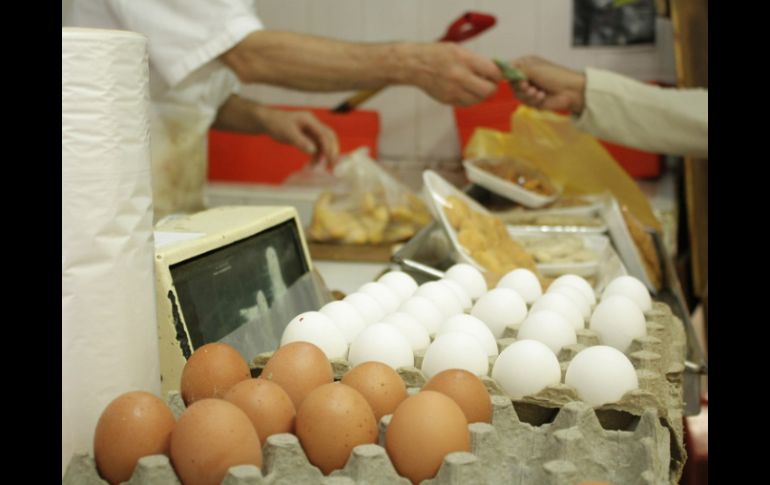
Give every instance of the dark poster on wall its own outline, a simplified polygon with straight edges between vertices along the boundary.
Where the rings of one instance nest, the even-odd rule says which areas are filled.
[[[655,0],[573,0],[573,46],[619,46],[645,44],[652,44],[655,40]]]

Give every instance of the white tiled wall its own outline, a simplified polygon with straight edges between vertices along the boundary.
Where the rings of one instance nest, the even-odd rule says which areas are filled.
[[[590,66],[606,68],[640,79],[653,79],[671,82],[675,81],[670,22],[658,19],[658,43],[654,46],[638,46],[622,48],[572,48],[571,42],[572,0],[256,0],[257,12],[267,28],[309,33],[347,40],[362,41],[406,40],[430,41],[441,37],[450,23],[466,11],[477,11],[496,15],[497,25],[464,45],[487,56],[511,59],[527,54],[537,54],[574,68]],[[361,107],[380,111],[381,121],[379,151],[381,159],[427,166],[459,159],[460,149],[451,108],[436,102],[417,89],[409,87],[389,87]],[[298,105],[331,108],[346,98],[351,92],[314,94],[288,90],[267,86],[246,87],[245,94],[266,103]]]

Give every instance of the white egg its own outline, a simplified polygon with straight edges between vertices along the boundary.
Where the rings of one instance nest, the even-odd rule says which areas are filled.
[[[425,327],[421,324],[411,315],[407,313],[398,311],[385,317],[382,323],[386,323],[395,327],[407,338],[413,351],[426,349],[430,343],[430,337]]]
[[[644,315],[637,305],[629,298],[619,295],[614,295],[602,300],[594,310],[590,320],[589,328],[597,333],[601,343],[615,348],[622,352],[626,352],[634,338],[646,336],[646,323]]]
[[[457,297],[458,301],[460,304],[463,312],[471,309],[472,305],[472,301],[470,297],[465,290],[461,285],[455,281],[447,278],[439,279],[438,282],[447,285],[454,293]]]
[[[472,300],[476,300],[488,291],[486,281],[480,271],[471,265],[464,263],[457,263],[449,268],[445,273],[445,277],[454,280],[464,288]]]
[[[375,361],[384,363],[395,369],[402,367],[414,365],[414,354],[406,337],[393,325],[382,323],[376,323],[365,328],[351,344],[348,359],[352,367],[368,361]]]
[[[564,284],[554,287],[548,289],[547,293],[559,293],[569,298],[573,302],[580,312],[583,319],[585,320],[589,318],[591,314],[591,307],[590,303],[583,293],[578,289],[572,286]]]
[[[523,299],[516,291],[509,288],[495,288],[486,293],[478,299],[472,308],[471,314],[483,321],[492,332],[495,338],[501,338],[506,326],[519,324],[527,317],[527,306]]]
[[[378,302],[385,312],[387,314],[394,313],[402,301],[395,292],[387,286],[381,283],[373,282],[367,282],[358,289],[358,292],[367,294],[373,297]]]
[[[419,286],[415,294],[417,296],[422,296],[432,301],[446,318],[462,312],[462,307],[455,293],[446,285],[442,284],[437,281],[429,281]]]
[[[566,274],[561,276],[560,276],[553,281],[549,287],[550,288],[564,284],[577,288],[584,294],[592,306],[596,304],[596,296],[593,287],[583,278],[577,275],[571,274]]]
[[[385,317],[386,313],[382,306],[371,296],[367,294],[359,292],[355,292],[346,296],[343,300],[353,305],[360,314],[361,314],[368,325],[381,321]]]
[[[490,329],[479,319],[471,315],[463,314],[459,314],[451,317],[441,324],[437,333],[437,336],[452,332],[463,332],[468,334],[477,339],[484,349],[488,356],[498,356],[498,348],[497,343]]]
[[[419,323],[425,327],[429,335],[433,337],[438,329],[441,322],[445,319],[443,314],[435,304],[427,298],[414,295],[407,300],[399,307],[398,311],[407,313],[414,317]]]
[[[542,288],[539,280],[533,272],[524,268],[519,268],[509,272],[501,278],[497,285],[497,288],[509,288],[515,290],[520,294],[527,304],[531,304],[542,295]]]
[[[495,361],[492,372],[492,377],[510,397],[516,399],[535,394],[550,385],[555,385],[561,383],[561,369],[557,358],[551,350],[543,343],[533,340],[518,340],[503,350]]]
[[[441,372],[448,369],[463,369],[479,376],[487,375],[489,363],[487,355],[479,342],[465,332],[451,332],[436,337],[425,352],[421,368],[424,375],[429,379]]]
[[[628,297],[638,305],[642,312],[647,313],[652,309],[652,302],[650,294],[646,286],[639,280],[633,276],[623,275],[612,280],[602,293],[601,298],[603,300],[607,297],[615,295],[620,295]]]
[[[405,272],[396,270],[394,271],[390,271],[384,274],[377,279],[378,282],[386,285],[398,295],[402,302],[412,296],[417,289],[418,285],[412,276]]]
[[[282,335],[280,346],[297,341],[309,342],[319,347],[324,353],[328,359],[345,358],[347,354],[348,344],[343,334],[329,317],[317,311],[308,311],[295,316],[287,325]]]
[[[554,292],[548,292],[539,298],[535,302],[529,312],[534,313],[544,310],[552,310],[562,315],[572,324],[575,329],[581,329],[585,327],[584,319],[576,304],[569,298],[562,294]]]
[[[637,374],[631,362],[623,353],[612,347],[601,345],[589,347],[578,353],[572,360],[567,369],[565,377],[565,384],[575,388],[580,399],[590,405],[595,407],[619,401],[625,393],[639,387]]]
[[[331,319],[344,336],[348,344],[365,328],[367,324],[364,318],[356,308],[351,303],[340,300],[327,303],[319,311]]]
[[[538,312],[530,314],[521,325],[518,331],[517,339],[522,340],[529,339],[541,342],[548,346],[557,356],[560,350],[565,346],[577,343],[575,328],[563,316],[556,312],[549,310],[543,310]]]

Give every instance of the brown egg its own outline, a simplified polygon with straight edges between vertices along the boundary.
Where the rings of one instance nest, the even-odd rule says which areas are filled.
[[[446,395],[454,400],[460,407],[469,423],[482,422],[491,423],[493,409],[490,396],[483,382],[475,375],[467,370],[459,369],[447,369],[435,375],[426,383],[422,389],[436,391]]]
[[[202,399],[192,404],[181,416],[171,435],[170,453],[173,466],[182,483],[186,485],[219,485],[223,480],[229,468],[233,466],[251,464],[261,468],[262,461],[261,444],[256,432],[247,415],[232,403],[219,399]]]
[[[230,389],[224,397],[224,399],[234,404],[246,413],[255,428],[263,446],[270,435],[281,433],[292,433],[294,429],[294,424],[296,413],[292,400],[286,392],[279,385],[265,379],[248,379],[238,383]]]
[[[221,398],[235,384],[251,377],[249,366],[239,352],[229,345],[221,343],[209,343],[196,349],[185,364],[181,380],[181,395],[187,407],[199,399],[210,398]]]
[[[296,433],[310,462],[319,468],[326,476],[333,470],[343,468],[348,459],[353,448],[358,445],[375,443],[378,436],[378,430],[373,411],[362,394],[350,387],[340,383],[333,383],[320,386],[310,393],[299,408],[296,419]]]
[[[360,392],[366,399],[373,410],[377,423],[383,415],[392,414],[395,409],[407,396],[405,384],[396,371],[389,366],[380,362],[369,361],[358,365],[345,374],[341,379],[341,383],[352,387]]]
[[[168,454],[171,434],[175,424],[175,418],[166,403],[158,397],[146,391],[132,391],[118,396],[104,409],[97,423],[94,438],[94,455],[98,471],[103,478],[112,484],[129,481],[138,460],[142,457],[155,454]]]
[[[282,387],[292,399],[295,407],[298,412],[301,403],[310,392],[321,385],[333,382],[333,371],[329,361],[321,349],[313,344],[306,342],[297,341],[285,345],[276,350],[264,367],[260,377],[274,382]]]
[[[385,434],[385,448],[398,473],[409,479],[415,484],[435,476],[439,469],[445,456],[449,453],[459,451],[470,451],[470,435],[467,421],[460,407],[455,401],[443,394],[428,390],[409,397],[400,404],[393,414]]]

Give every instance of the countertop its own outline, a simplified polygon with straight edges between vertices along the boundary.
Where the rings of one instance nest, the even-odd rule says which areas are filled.
[[[364,284],[368,282],[374,281],[383,273],[391,269],[397,269],[391,263],[379,262],[356,262],[342,261],[314,260],[313,263],[322,277],[328,289],[333,291],[337,290],[347,294],[353,293]]]

